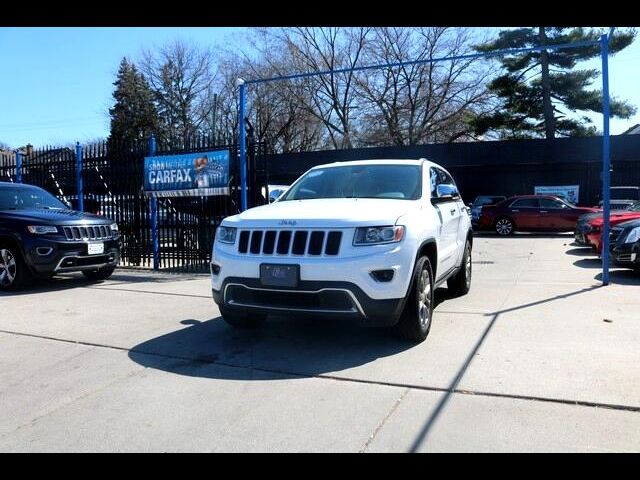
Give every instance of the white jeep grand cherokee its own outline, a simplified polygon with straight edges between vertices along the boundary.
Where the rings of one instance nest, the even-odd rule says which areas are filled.
[[[431,326],[435,288],[446,282],[455,295],[468,293],[471,281],[472,230],[470,220],[451,175],[443,168],[424,159],[416,160],[374,160],[342,162],[314,167],[303,175],[276,201],[224,219],[216,234],[211,263],[213,297],[226,321],[233,326],[256,326],[269,314],[336,316],[355,319],[365,324],[393,326],[403,338],[418,342],[425,339]]]

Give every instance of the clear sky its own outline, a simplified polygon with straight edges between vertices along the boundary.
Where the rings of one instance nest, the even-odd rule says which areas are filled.
[[[108,109],[112,104],[113,84],[120,60],[124,56],[136,59],[143,48],[153,48],[178,38],[193,41],[203,46],[213,46],[239,42],[245,29],[241,27],[184,28],[174,27],[121,27],[117,28],[97,27],[4,28],[0,29],[0,55],[2,71],[0,77],[0,140],[14,148],[30,143],[36,146],[51,144],[64,144],[107,137],[109,128]],[[626,99],[640,107],[640,89],[636,87],[640,61],[640,38],[634,44],[610,59],[610,87],[612,95]],[[610,133],[618,134],[640,121],[640,113],[628,120],[612,120]],[[601,129],[602,115],[591,115],[597,125]],[[591,60],[586,66],[600,68],[599,60]]]

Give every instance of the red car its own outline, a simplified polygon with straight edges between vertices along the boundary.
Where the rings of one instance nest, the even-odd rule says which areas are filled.
[[[588,221],[586,226],[583,231],[584,232],[585,242],[596,249],[600,254],[602,249],[602,239],[603,217],[601,214]],[[627,221],[640,219],[640,202],[637,202],[626,210],[618,210],[610,212],[610,225],[613,226]]]
[[[526,231],[530,232],[543,231],[554,231],[559,232],[574,231],[578,217],[587,213],[599,212],[598,209],[587,207],[578,207],[568,203],[556,196],[542,195],[523,195],[511,197],[493,206],[484,206],[479,222],[479,230],[493,230],[500,235],[509,235],[516,231]]]

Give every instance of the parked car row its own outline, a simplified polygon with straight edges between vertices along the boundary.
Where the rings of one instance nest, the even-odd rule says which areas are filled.
[[[610,216],[610,244],[611,260],[618,265],[640,270],[640,200],[623,210],[613,211]],[[600,255],[602,254],[603,238],[603,216],[602,211],[582,216],[578,220],[574,234],[576,244],[583,246],[590,246]]]
[[[502,236],[511,235],[516,231],[533,232],[547,231],[560,232],[574,231],[578,218],[585,214],[595,213],[599,209],[588,207],[578,207],[556,196],[546,195],[522,195],[511,197],[501,201],[494,205],[486,205],[482,206],[481,214],[476,226],[478,230],[493,231]]]

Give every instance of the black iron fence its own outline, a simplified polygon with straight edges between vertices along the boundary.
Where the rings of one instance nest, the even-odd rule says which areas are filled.
[[[110,145],[106,141],[83,146],[82,165],[83,199],[85,211],[105,216],[117,222],[122,236],[122,254],[121,265],[148,268],[153,268],[152,228],[150,202],[143,189],[143,176],[144,158],[148,154],[148,142]],[[224,149],[230,151],[230,195],[209,197],[158,198],[158,235],[160,251],[159,268],[183,271],[205,271],[208,267],[215,231],[223,218],[238,213],[240,203],[238,145],[217,143],[210,137],[204,135],[181,143],[183,148],[173,148],[158,142],[156,156]],[[47,147],[33,150],[30,154],[22,156],[22,182],[40,186],[75,208],[79,205],[76,178],[76,150],[70,147],[56,148]],[[265,202],[260,193],[266,181],[265,171],[256,167],[256,157],[264,150],[262,145],[250,143],[248,165],[252,206]],[[16,158],[14,153],[1,153],[0,158],[0,181],[16,181]]]

